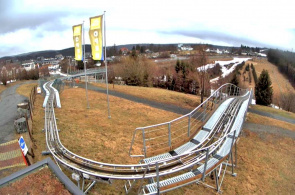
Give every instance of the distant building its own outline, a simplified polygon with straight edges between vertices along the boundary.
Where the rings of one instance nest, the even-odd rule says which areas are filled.
[[[186,46],[182,44],[178,44],[178,50],[181,51],[192,51],[193,49],[190,45],[186,45]]]
[[[59,66],[59,62],[61,61],[55,58],[46,58],[43,60],[42,67],[44,65]]]
[[[29,71],[35,69],[35,62],[32,60],[28,61],[26,61],[20,65],[27,71]]]

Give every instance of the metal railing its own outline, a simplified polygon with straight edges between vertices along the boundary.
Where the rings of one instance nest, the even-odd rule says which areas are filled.
[[[133,135],[129,152],[130,157],[147,157],[166,152],[170,151],[190,140],[190,138],[196,134],[205,123],[209,117],[222,102],[227,99],[233,96],[240,96],[245,94],[249,90],[245,89],[242,89],[232,84],[228,83],[221,86],[208,97],[205,101],[192,111],[189,113],[173,120],[167,122],[149,126],[141,127],[136,128]]]
[[[220,146],[223,142],[225,135],[227,135],[229,127],[230,127],[239,109],[239,104],[236,105],[233,114],[231,114],[232,120],[227,121],[228,125],[223,131],[224,133],[217,137],[217,141],[212,140],[211,143],[201,148],[198,148],[194,150],[185,152],[185,153],[157,161],[145,164],[113,164],[96,161],[82,157],[70,151],[63,146],[59,138],[58,128],[57,128],[54,110],[54,104],[55,100],[54,89],[51,84],[53,82],[49,82],[44,86],[48,93],[48,100],[45,109],[45,123],[46,141],[48,149],[51,153],[58,164],[62,165],[73,172],[77,173],[80,177],[85,178],[83,177],[93,180],[100,180],[101,178],[110,179],[130,179],[137,180],[163,176],[172,174],[189,168],[205,160],[207,151],[209,155],[210,155],[217,151]],[[214,100],[216,105],[231,96],[241,94],[245,94],[246,90],[242,90],[228,84],[221,87],[223,91],[216,92],[210,95],[215,97]],[[208,112],[209,108],[209,100],[206,100],[204,103],[191,112],[190,111],[191,116],[190,120],[194,119],[192,112],[199,108],[204,113]],[[170,131],[176,125],[172,123],[170,125]],[[171,131],[171,142],[173,142],[174,135]],[[183,119],[186,115],[179,118]],[[181,124],[181,120],[179,120],[179,124]],[[248,98],[248,95],[243,98]],[[172,121],[178,121],[176,119]]]

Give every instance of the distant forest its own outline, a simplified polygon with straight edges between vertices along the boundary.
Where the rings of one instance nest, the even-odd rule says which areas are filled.
[[[294,88],[295,86],[295,53],[291,52],[278,50],[272,49],[270,49],[267,56],[268,57],[268,61],[276,65],[281,73],[285,75],[289,80],[293,86]]]

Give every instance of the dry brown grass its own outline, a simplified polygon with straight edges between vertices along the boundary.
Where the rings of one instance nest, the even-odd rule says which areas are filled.
[[[263,69],[267,70],[270,76],[272,82],[273,92],[273,103],[277,105],[279,105],[279,101],[281,97],[281,94],[284,94],[290,92],[295,92],[295,90],[290,83],[286,77],[282,74],[281,74],[276,66],[269,62],[265,59],[264,58],[260,59],[253,58],[253,60],[247,62],[251,64],[253,64],[256,70],[257,76],[258,77],[259,77]]]
[[[23,82],[27,82],[25,81],[15,81],[17,82],[9,83],[5,86],[4,85],[0,85],[0,95],[1,93],[1,92],[10,87]]]
[[[186,94],[169,90],[159,88],[145,87],[134,86],[120,85],[115,85],[111,84],[108,89],[112,90],[132,95],[138,97],[158,102],[171,104],[186,108],[193,109],[199,105],[200,103],[200,97],[195,95],[190,94]],[[101,87],[106,88],[106,85],[102,83],[92,83],[93,85]]]
[[[37,85],[36,83],[33,83],[29,84],[24,84],[18,87],[16,90],[17,93],[24,96],[29,98],[31,91],[33,87],[37,86]]]
[[[274,119],[267,117],[252,113],[248,113],[248,122],[259,124],[273,126],[279,127],[290,130],[295,131],[295,124],[293,124],[286,122]]]
[[[85,90],[77,88],[78,89],[66,89],[61,95],[62,109],[56,109],[56,115],[59,119],[57,125],[61,129],[60,138],[64,145],[72,151],[78,154],[95,160],[111,163],[137,163],[138,159],[134,160],[128,156],[128,152],[130,145],[133,132],[137,127],[155,124],[168,121],[178,117],[179,115],[150,107],[145,105],[110,96],[111,114],[111,119],[108,119],[106,96],[97,92],[89,91],[88,93],[90,105],[90,109],[86,109],[86,105]]]
[[[58,118],[57,125],[61,130],[60,134],[62,142],[66,147],[80,155],[105,162],[114,163],[136,163],[139,159],[133,160],[128,156],[128,151],[130,144],[132,134],[135,127],[148,125],[169,120],[178,116],[174,114],[111,96],[111,119],[107,119],[107,111],[105,95],[95,92],[89,91],[90,109],[86,109],[85,92],[83,89],[66,89],[61,95],[62,109],[56,109],[56,113]],[[238,168],[234,171],[238,173],[237,177],[232,177],[227,174],[222,187],[224,194],[292,194],[295,190],[294,176],[295,172],[294,158],[295,154],[295,140],[276,136],[269,134],[258,135],[246,130],[238,143]],[[34,116],[34,137],[38,146],[35,150],[36,160],[40,160],[46,158],[40,155],[42,150],[46,150],[44,133],[40,131],[44,125],[44,112],[41,106],[44,98],[37,94]],[[89,194],[124,194],[123,187],[124,181],[114,181],[113,185],[109,185],[97,183]],[[213,189],[206,188],[201,185],[193,184],[173,191],[167,194],[217,194]],[[209,177],[205,181],[213,184]],[[130,194],[136,194],[135,190]],[[268,121],[267,125],[271,125]],[[249,120],[251,122],[251,116]]]
[[[290,138],[281,137],[275,136],[277,135],[265,134],[259,135],[248,130],[244,130],[243,134],[238,143],[238,154],[237,158],[238,162],[238,166],[235,170],[237,177],[232,177],[230,174],[226,174],[221,190],[222,190],[223,194],[292,194],[295,190],[294,176],[295,172],[294,158],[295,154],[295,141]],[[203,185],[192,184],[185,187],[180,188],[167,193],[168,194],[179,195],[186,194],[184,195],[203,194],[217,194],[215,190],[203,186]],[[123,188],[124,182],[122,181],[115,181],[113,185],[109,186],[104,184],[98,183],[90,193],[91,194],[124,194]],[[214,186],[214,182],[208,176],[205,182]],[[131,194],[137,194],[134,189]],[[231,170],[229,166],[227,170]]]

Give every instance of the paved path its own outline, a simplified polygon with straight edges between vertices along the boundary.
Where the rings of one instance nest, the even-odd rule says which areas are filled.
[[[145,104],[150,106],[156,108],[172,112],[183,115],[188,113],[192,110],[188,109],[179,107],[174,105],[162,103],[157,102],[137,97],[119,92],[111,90],[109,90],[109,95],[111,95],[122,98],[139,103]],[[246,128],[254,132],[258,132],[271,133],[283,136],[291,137],[291,138],[295,139],[295,132],[290,130],[284,129],[279,127],[263,125],[259,124],[245,122],[244,124],[244,128]],[[251,112],[257,114],[284,121],[295,124],[295,120],[294,120],[277,115],[265,112],[252,109],[249,109],[248,112]],[[106,94],[106,89],[102,88],[89,84],[88,85],[88,89],[91,90]],[[85,88],[85,84],[80,83],[76,85],[80,86],[79,87]]]
[[[295,131],[288,130],[280,127],[265,125],[257,124],[253,123],[245,122],[243,126],[244,129],[248,129],[254,132],[259,133],[268,133],[275,134],[281,136],[289,137],[293,139],[295,139]]]
[[[249,108],[248,111],[249,112],[250,112],[260,115],[268,117],[279,120],[287,122],[294,124],[295,124],[295,120],[293,119],[288,118],[278,115],[262,111]]]
[[[110,95],[125,99],[135,102],[145,104],[150,106],[156,108],[172,112],[183,115],[188,113],[192,110],[190,109],[188,109],[177,106],[170,104],[162,103],[149,100],[134,96],[119,92],[111,90],[109,90],[109,95]],[[106,94],[106,89],[102,88],[89,84],[88,85],[88,89],[91,90]],[[80,83],[75,85],[78,86],[82,88],[85,88],[85,84]]]
[[[0,144],[3,143],[10,141],[14,139],[15,132],[14,127],[14,120],[16,119],[17,115],[17,104],[21,103],[27,98],[23,96],[16,93],[16,90],[20,85],[35,82],[33,81],[29,81],[24,83],[14,85],[14,86],[8,88],[1,93],[0,100]]]

